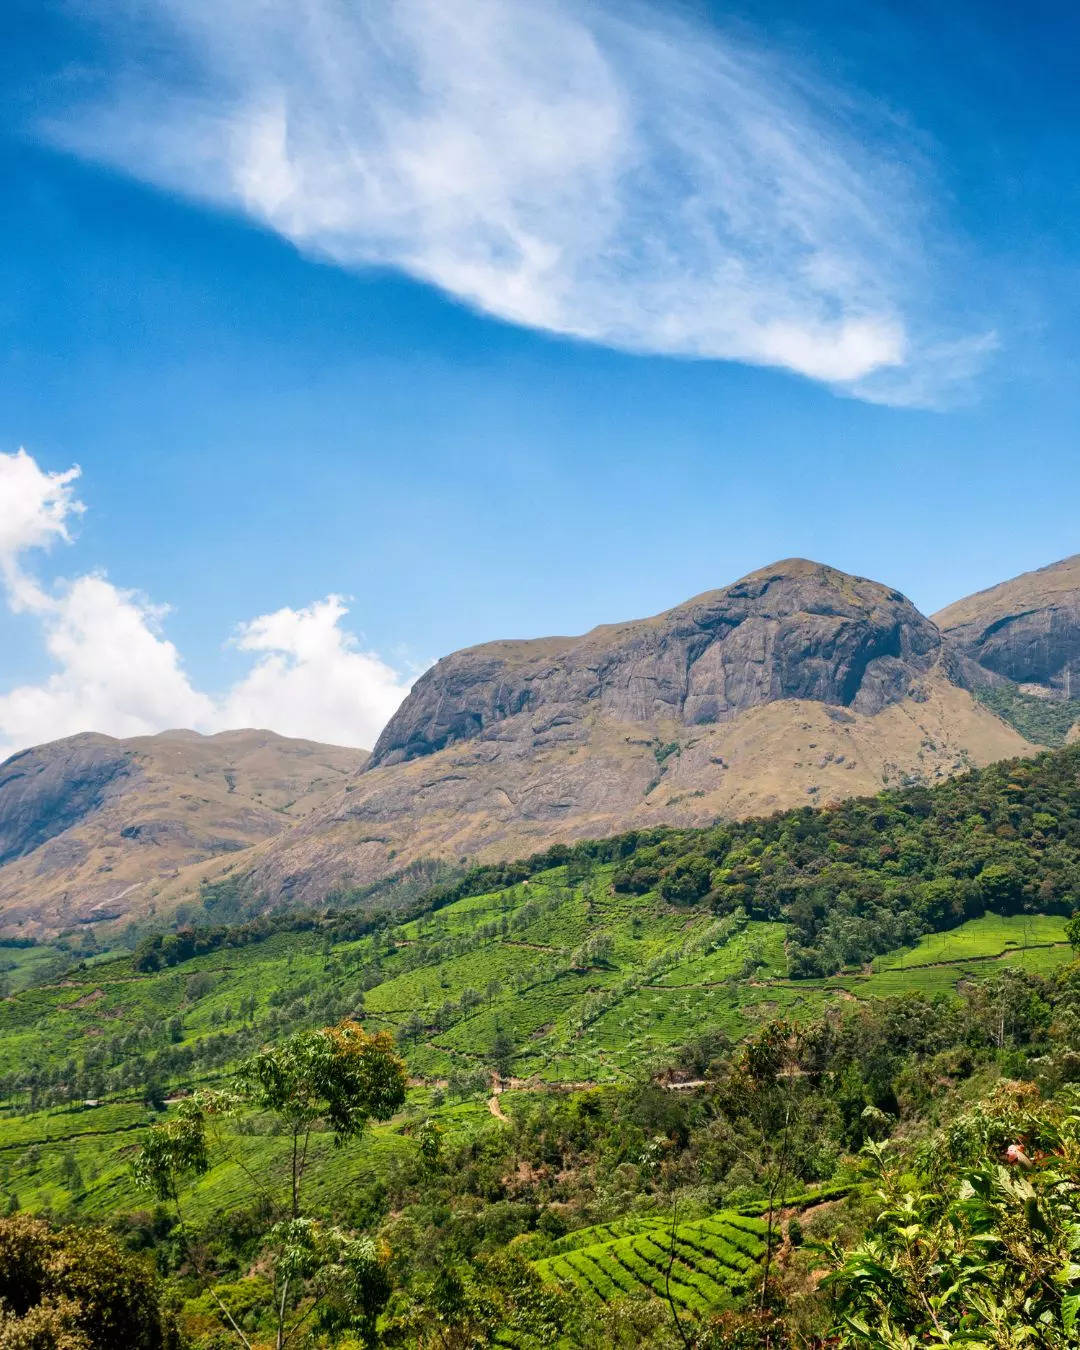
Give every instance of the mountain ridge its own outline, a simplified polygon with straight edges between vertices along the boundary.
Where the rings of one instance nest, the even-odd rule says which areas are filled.
[[[647,619],[599,626],[578,637],[487,643],[450,654],[421,676],[376,743],[366,769],[370,771],[473,738],[495,722],[543,707],[592,703],[620,720],[640,721],[667,714],[688,725],[720,722],[761,703],[801,696],[873,713],[906,694],[911,678],[926,673],[943,652],[938,631],[898,590],[804,559],[788,559],[754,571],[729,586],[708,591]],[[973,677],[955,661],[950,675],[965,686]]]
[[[124,862],[125,894],[60,853],[81,843],[68,826],[43,839],[41,822],[21,822],[0,791],[0,843],[21,829],[34,848],[0,867],[0,910],[6,923],[46,932],[71,922],[108,924],[188,913],[208,882],[235,896],[241,908],[324,903],[328,897],[381,885],[416,867],[505,860],[558,843],[658,824],[691,825],[835,800],[914,782],[932,783],[969,767],[1035,750],[1007,710],[1016,688],[1005,674],[977,661],[978,648],[925,616],[896,588],[798,557],[774,563],[647,618],[597,626],[584,635],[489,641],[445,656],[420,678],[381,734],[372,753],[309,746],[308,753],[335,756],[333,770],[300,803],[251,799],[232,831],[207,830],[172,868],[157,866],[149,879]],[[103,781],[79,781],[74,806],[113,830],[96,847],[116,848],[116,836],[150,824],[168,839],[183,815],[165,793],[155,822],[109,814],[110,793],[131,805],[131,778],[144,770],[108,738],[95,738]],[[147,739],[141,751],[190,758],[194,747],[224,753],[231,737],[270,737],[272,733],[224,733],[212,739],[181,731]],[[210,815],[240,804],[216,779],[216,791],[199,799]],[[1070,559],[1045,569],[1069,605]],[[51,875],[49,903],[26,900]],[[128,855],[146,860],[151,854],[127,840]]]
[[[1080,694],[1080,553],[984,589],[943,608],[931,617],[956,647],[974,661],[1020,685],[1034,685],[1064,699]]]
[[[256,892],[312,902],[329,891],[368,886],[419,858],[499,860],[551,844],[648,824],[700,824],[724,814],[743,815],[862,793],[911,780],[931,782],[967,766],[1030,751],[1032,744],[971,697],[972,690],[1001,678],[969,661],[897,589],[804,559],[791,558],[643,620],[598,626],[582,636],[484,643],[447,656],[422,676],[384,730],[358,779],[295,829],[254,851],[246,879]]]
[[[155,889],[210,859],[242,851],[282,830],[308,812],[332,787],[362,767],[367,753],[253,730],[228,731],[209,736],[182,729],[124,739],[88,732],[18,752],[0,765],[0,916],[4,933],[56,931],[73,923],[104,922],[143,915]]]

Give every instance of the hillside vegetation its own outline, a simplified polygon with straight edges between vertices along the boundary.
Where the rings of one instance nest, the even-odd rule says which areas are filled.
[[[1071,729],[1080,721],[1080,700],[1073,698],[1058,699],[1027,693],[1012,684],[981,689],[976,693],[979,700],[1033,743],[1054,747],[1065,745]]]
[[[424,1325],[484,1328],[437,1344],[485,1344],[496,1308],[504,1344],[547,1344],[553,1317],[566,1344],[704,1344],[714,1317],[771,1316],[803,1298],[790,1220],[831,1225],[844,1250],[864,1232],[867,1201],[850,1156],[870,1140],[928,1131],[956,1093],[972,1101],[1002,1075],[1039,1080],[1050,1098],[1069,1080],[1079,1014],[1068,927],[1080,893],[1080,748],[982,769],[946,783],[696,830],[642,830],[485,868],[431,889],[401,915],[354,910],[272,916],[239,927],[195,928],[145,939],[135,952],[84,965],[0,1001],[0,1190],[6,1207],[74,1220],[109,1220],[128,1246],[148,1248],[184,1300],[187,1331],[208,1347],[224,1332],[169,1210],[134,1188],[131,1167],[149,1126],[180,1121],[193,1092],[229,1088],[240,1062],[315,1028],[362,1021],[368,1033],[386,1032],[407,1066],[410,1087],[396,1115],[343,1148],[326,1122],[313,1125],[305,1165],[309,1213],[386,1243],[380,1339],[426,1346]],[[182,1185],[185,1224],[253,1346],[269,1325],[256,1242],[263,1205],[251,1179],[284,1194],[291,1139],[265,1112],[221,1119],[223,1148]],[[806,1294],[820,1321],[824,1296]]]

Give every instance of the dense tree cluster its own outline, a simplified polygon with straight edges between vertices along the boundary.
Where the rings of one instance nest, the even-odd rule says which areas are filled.
[[[173,1315],[163,1307],[159,1281],[145,1261],[125,1251],[110,1235],[93,1228],[53,1230],[43,1221],[19,1214],[0,1220],[0,1350],[174,1350],[183,1345]]]
[[[783,920],[790,926],[789,957],[792,976],[822,976],[984,913],[1069,913],[1080,904],[1080,749],[1072,748],[1030,760],[1007,761],[928,788],[916,787],[817,808],[811,807],[698,831],[674,831],[644,847],[636,846],[615,873],[616,889],[638,893],[654,890],[673,904],[708,904],[722,914],[742,906],[752,917]]]

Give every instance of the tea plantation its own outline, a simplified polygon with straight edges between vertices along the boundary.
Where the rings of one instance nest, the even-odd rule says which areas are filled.
[[[955,1006],[1002,970],[1048,976],[1072,957],[1067,930],[1080,875],[1079,751],[1068,749],[1029,763],[998,766],[942,786],[698,831],[653,831],[478,870],[395,915],[350,911],[271,917],[243,927],[148,937],[136,950],[57,970],[42,962],[47,978],[0,999],[0,1206],[63,1217],[105,1219],[148,1205],[132,1188],[131,1165],[148,1124],[170,1120],[193,1087],[227,1084],[239,1060],[300,1030],[355,1019],[395,1040],[411,1075],[404,1109],[345,1149],[318,1128],[311,1138],[308,1202],[355,1229],[365,1229],[393,1178],[415,1177],[418,1132],[434,1121],[447,1153],[465,1147],[479,1193],[515,1190],[516,1182],[486,1176],[484,1158],[502,1156],[506,1133],[533,1141],[521,1188],[544,1176],[545,1103],[595,1102],[599,1114],[618,1112],[617,1090],[686,1099],[713,1062],[779,1019],[809,1026],[831,1008],[865,1006],[913,993]],[[547,1287],[573,1290],[602,1309],[625,1295],[661,1293],[691,1318],[737,1302],[757,1277],[766,1223],[726,1185],[689,1205],[672,1234],[669,1205],[656,1189],[641,1207],[611,1193],[591,1204],[583,1173],[573,1208],[579,1221],[523,1249]],[[208,1227],[251,1209],[253,1175],[271,1189],[284,1185],[290,1142],[267,1117],[223,1126],[223,1147],[184,1197],[190,1222]],[[647,1190],[647,1130],[631,1152],[609,1160]],[[985,1051],[1006,1053],[1008,1009]],[[567,1142],[579,1134],[572,1112],[559,1117]],[[1043,1016],[1027,994],[1016,1005],[1022,1017]],[[849,1086],[836,1080],[836,1101],[848,1101]],[[661,1122],[666,1113],[655,1103],[643,1109]],[[539,1190],[558,1194],[554,1173]],[[495,1204],[490,1222],[510,1222]],[[828,1182],[829,1168],[805,1175]]]

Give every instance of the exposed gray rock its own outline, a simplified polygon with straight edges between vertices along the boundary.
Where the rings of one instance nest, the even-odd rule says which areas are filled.
[[[437,663],[419,681],[382,734],[369,761],[368,770],[429,754],[455,743],[493,734],[498,724],[528,712],[538,740],[573,737],[583,717],[594,711],[620,721],[643,724],[667,717],[688,726],[722,722],[747,709],[780,699],[803,698],[871,714],[908,696],[914,684],[944,656],[939,632],[899,591],[804,560],[788,560],[756,572],[727,588],[707,593],[651,619],[597,628],[582,637],[491,643],[452,654]],[[953,679],[966,685],[970,678],[964,663],[945,652]]]
[[[934,619],[957,649],[996,674],[1022,684],[1037,684],[1065,696],[1080,697],[1080,554],[1047,567],[1030,572],[954,603],[937,614]]]
[[[0,765],[0,864],[27,854],[98,810],[112,788],[138,771],[133,754],[120,743],[104,736],[85,734],[22,751]]]

